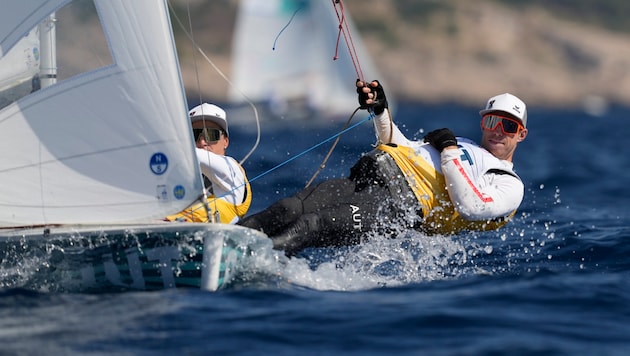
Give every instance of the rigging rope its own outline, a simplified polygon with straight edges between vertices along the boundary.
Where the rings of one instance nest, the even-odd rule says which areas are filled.
[[[362,81],[364,81],[363,73],[358,57],[350,29],[349,28],[348,23],[346,19],[344,6],[341,0],[332,0],[333,5],[339,22],[337,40],[335,50],[335,54],[332,60],[338,60],[338,55],[339,45],[341,34],[343,33],[344,38],[347,48],[358,78]]]
[[[345,41],[357,75],[358,79],[365,84],[368,84],[364,79],[362,69],[358,57],[352,36],[345,14],[345,9],[342,0],[332,0],[333,6],[335,9],[339,23],[339,29],[334,59],[335,61],[338,57],[338,50],[340,38],[340,34],[343,32]],[[389,141],[391,141],[393,133],[393,120],[391,112],[388,109],[388,115],[390,127],[390,134]],[[331,150],[332,151],[337,143],[336,141]],[[353,113],[349,120],[352,120]],[[375,96],[373,100],[377,100]],[[310,180],[307,186],[310,184]]]
[[[353,129],[370,120],[374,117],[372,113],[362,120],[348,127],[315,145],[288,159],[282,162],[262,173],[250,179],[250,183],[257,180],[281,167],[312,151],[317,148],[328,142],[332,141],[334,139],[338,140],[341,135]],[[350,118],[351,119],[357,111],[357,109]]]
[[[261,131],[258,110],[254,104],[239,88],[234,85],[206,54],[196,42],[192,34],[192,26],[189,5],[187,2],[190,31],[185,27],[177,15],[173,8],[170,0],[169,0],[168,5],[171,13],[184,33],[190,40],[192,45],[213,68],[232,88],[236,89],[239,93],[253,110],[257,129],[257,135],[256,140],[253,146],[243,158],[238,162],[242,165],[253,153],[257,148],[260,142]],[[195,51],[193,49],[193,58],[196,75],[198,91],[200,94],[200,103],[202,103],[200,84],[199,79],[198,67],[194,55]]]
[[[301,4],[294,12],[288,22],[279,32],[274,40],[273,46],[272,49],[273,50],[275,51],[276,47],[276,44],[280,36],[285,30],[290,25],[294,18],[297,14],[304,6],[305,2],[301,2]]]
[[[347,20],[344,6],[341,0],[331,0],[339,22],[337,38],[333,60],[337,60],[339,57],[339,45],[342,33],[358,79],[365,83],[362,69]],[[308,188],[317,176],[325,167],[327,162],[339,141],[340,139],[341,133],[345,132],[354,116],[362,107],[357,107],[348,119],[342,130],[329,150],[329,151],[316,171],[304,187]],[[374,117],[374,114],[370,110],[370,115],[368,118]]]
[[[210,206],[210,203],[207,198],[207,192],[204,188],[199,198],[205,210],[206,214],[210,219],[210,222],[215,223],[219,221],[217,214],[212,214],[212,210]],[[199,95],[199,102],[203,103],[201,95],[198,67],[195,56],[193,50],[193,61],[195,72],[196,81]],[[186,5],[187,9],[187,13],[189,29],[190,33],[189,37],[194,49],[195,42],[193,34],[192,24],[190,12],[190,7],[188,1]],[[218,213],[218,209],[217,204],[215,199],[212,203],[214,203],[215,212]],[[180,21],[180,25],[185,32],[185,29],[183,25]],[[171,12],[176,16],[172,8],[171,7]],[[204,121],[204,128],[205,126],[205,119]],[[170,1],[169,4],[170,7]]]
[[[332,154],[341,137],[341,133],[340,133],[324,158],[316,171],[309,180],[305,186],[305,188],[308,188],[321,171],[326,167],[326,163]],[[357,107],[348,119],[341,132],[344,132],[353,118],[356,113],[360,110],[360,107]],[[373,117],[371,114],[368,118],[369,119]]]

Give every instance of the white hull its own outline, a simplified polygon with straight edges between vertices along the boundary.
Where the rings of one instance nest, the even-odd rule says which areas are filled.
[[[240,258],[248,254],[251,244],[267,242],[267,237],[259,232],[239,226],[218,224],[157,223],[152,225],[96,226],[68,226],[5,230],[0,231],[0,249],[1,253],[0,272],[16,283],[4,287],[25,287],[30,289],[63,292],[89,292],[93,293],[144,290],[157,290],[180,287],[189,287],[215,291],[225,287],[231,280],[234,269]]]

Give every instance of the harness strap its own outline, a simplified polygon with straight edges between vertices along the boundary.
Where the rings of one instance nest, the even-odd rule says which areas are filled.
[[[390,193],[393,198],[399,200],[403,206],[411,206],[418,205],[419,209],[419,204],[404,175],[391,156],[385,152],[380,150],[373,150],[368,155],[374,158],[377,163],[376,167]],[[395,147],[395,144],[387,144],[393,147]]]
[[[351,177],[357,184],[359,190],[363,189],[367,184],[377,184],[385,187],[388,191],[391,198],[389,202],[397,212],[396,214],[403,217],[404,221],[410,228],[417,229],[421,228],[423,216],[422,207],[415,195],[403,173],[394,160],[388,153],[377,149],[366,154],[352,170]]]

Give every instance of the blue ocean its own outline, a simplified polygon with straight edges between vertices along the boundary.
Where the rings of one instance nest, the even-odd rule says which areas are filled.
[[[630,349],[630,153],[622,147],[630,134],[630,108],[612,105],[596,116],[579,109],[529,108],[529,135],[516,151],[514,167],[525,183],[525,199],[514,220],[498,231],[469,233],[452,236],[428,236],[412,231],[397,239],[374,238],[361,245],[338,249],[311,249],[291,259],[263,244],[257,258],[239,266],[237,276],[226,289],[214,293],[192,289],[102,294],[51,293],[46,290],[17,288],[0,277],[0,350],[3,355],[53,354],[108,355],[217,355],[232,354],[255,355],[392,355],[628,355]],[[300,190],[319,169],[345,120],[326,123],[280,121],[262,125],[260,144],[244,164],[254,190],[252,213]],[[408,137],[420,138],[428,131],[447,126],[460,136],[480,138],[478,108],[447,104],[433,105],[402,103],[397,107],[395,120]],[[347,175],[351,166],[375,141],[371,125],[363,111],[350,124],[361,123],[346,131],[314,181]],[[229,154],[238,159],[244,156],[256,141],[255,123],[231,125]],[[24,273],[34,267],[24,264]]]

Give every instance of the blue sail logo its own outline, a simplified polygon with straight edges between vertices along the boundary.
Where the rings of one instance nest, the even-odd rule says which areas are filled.
[[[157,152],[151,156],[150,163],[150,168],[153,173],[157,175],[161,175],[165,173],[168,168],[168,159],[166,155],[160,152]]]

